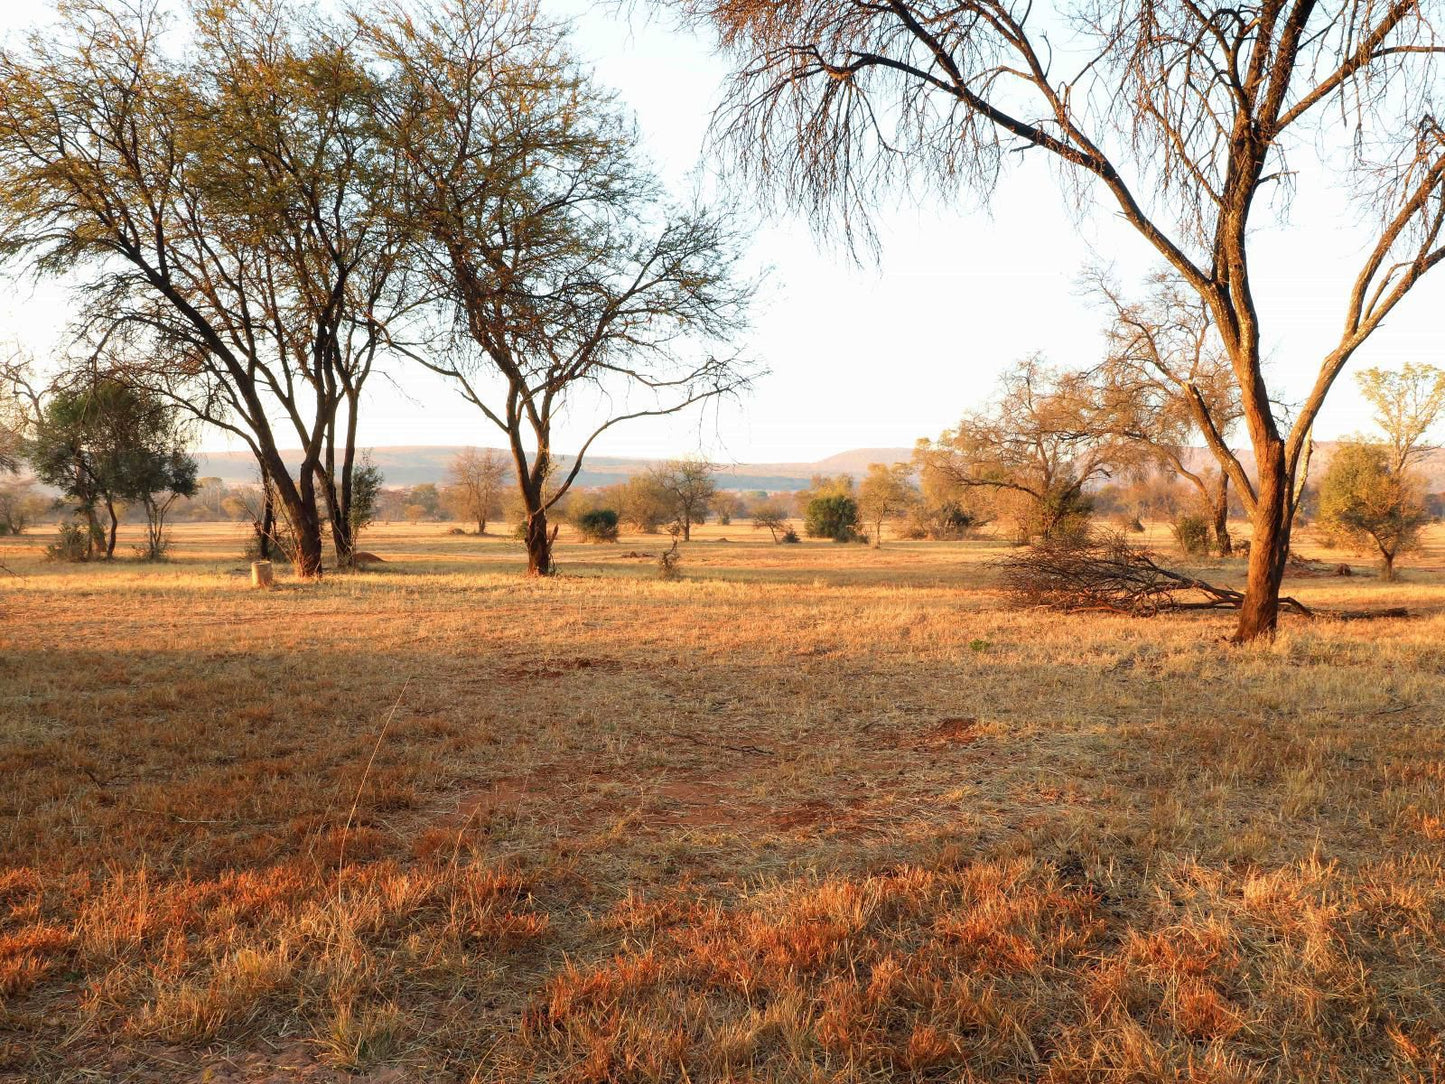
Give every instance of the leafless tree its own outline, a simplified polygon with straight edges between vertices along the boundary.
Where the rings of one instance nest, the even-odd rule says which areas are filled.
[[[1057,167],[1072,198],[1101,194],[1208,306],[1233,372],[1257,467],[1250,566],[1235,639],[1243,641],[1273,632],[1309,434],[1326,396],[1349,359],[1428,272],[1445,258],[1441,232],[1445,219],[1445,134],[1439,122],[1440,54],[1434,10],[1426,0],[1252,0],[1242,6],[1139,0],[1123,2],[1000,0],[675,0],[675,7],[715,29],[736,73],[717,126],[747,177],[825,222],[840,222],[849,236],[866,235],[869,210],[902,177],[950,192],[966,185],[986,197],[1006,165],[1037,149]],[[1340,336],[1321,358],[1315,381],[1288,429],[1281,423],[1263,374],[1261,319],[1250,262],[1261,219],[1299,179],[1290,157],[1297,154],[1348,180],[1358,214],[1376,223],[1342,307]]]
[[[1110,314],[1107,357],[1095,371],[1107,424],[1122,438],[1148,449],[1155,461],[1193,486],[1212,516],[1216,546],[1223,556],[1234,550],[1228,527],[1229,481],[1233,478],[1247,513],[1253,514],[1255,503],[1254,485],[1228,442],[1230,432],[1243,416],[1231,366],[1214,331],[1209,306],[1167,271],[1152,276],[1144,299],[1131,300],[1103,273],[1095,271],[1086,276],[1086,284]],[[1218,472],[1211,479],[1187,455],[1197,435],[1217,462]]]
[[[750,375],[727,342],[742,329],[754,286],[738,277],[737,227],[730,216],[699,208],[673,210],[655,180],[639,164],[636,135],[611,100],[577,68],[561,32],[545,24],[528,2],[508,7],[479,0],[441,0],[413,16],[399,10],[367,24],[367,35],[394,87],[383,120],[412,171],[405,212],[424,235],[416,252],[453,317],[455,348],[413,353],[417,360],[448,377],[507,439],[523,500],[529,573],[546,575],[552,567],[547,515],[577,477],[589,449],[602,434],[625,421],[668,414],[745,389]],[[567,408],[589,411],[580,446],[567,467],[557,467],[552,430]]]
[[[451,489],[456,496],[458,509],[464,518],[476,521],[478,535],[485,535],[488,521],[499,511],[508,468],[506,461],[492,449],[478,450],[474,448],[467,448],[457,455],[449,465],[447,475]]]

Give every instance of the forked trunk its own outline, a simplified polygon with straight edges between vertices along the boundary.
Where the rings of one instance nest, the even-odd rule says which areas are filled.
[[[525,541],[528,557],[528,576],[547,576],[552,574],[553,569],[551,549],[552,538],[548,533],[546,514],[543,509],[529,514],[526,526]]]
[[[1394,565],[1395,553],[1382,550],[1382,579],[1386,581],[1394,581],[1396,577]]]
[[[1232,540],[1228,527],[1229,500],[1228,491],[1228,474],[1221,467],[1219,483],[1216,493],[1213,512],[1214,516],[1214,530],[1218,552],[1222,556],[1227,557],[1233,554]]]
[[[1250,542],[1247,584],[1234,642],[1245,643],[1260,637],[1272,637],[1277,627],[1280,590],[1289,550],[1290,532],[1290,488],[1286,474],[1283,442],[1277,440],[1267,444],[1258,458],[1258,481],[1256,507],[1252,519],[1253,534]]]

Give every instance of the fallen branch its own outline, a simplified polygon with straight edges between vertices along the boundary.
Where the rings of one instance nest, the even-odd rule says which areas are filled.
[[[1108,534],[1082,541],[1043,542],[1000,561],[1005,588],[1018,604],[1071,612],[1092,611],[1147,617],[1163,612],[1240,609],[1244,594],[1159,565],[1149,551],[1135,548],[1120,536]],[[1280,599],[1281,609],[1305,616],[1349,620],[1411,616],[1402,608],[1367,611],[1315,611],[1288,595]]]

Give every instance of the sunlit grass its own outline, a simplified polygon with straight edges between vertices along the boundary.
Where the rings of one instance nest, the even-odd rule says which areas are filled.
[[[563,540],[558,579],[525,582],[519,546],[427,525],[378,527],[365,541],[385,565],[262,593],[248,587],[239,527],[183,525],[170,562],[61,566],[40,561],[41,536],[1,540],[0,632],[0,1072],[31,1080],[87,1079],[92,1073],[222,1081],[399,1067],[413,1080],[1438,1080],[1445,1071],[1445,531],[1390,585],[1305,534],[1297,548],[1362,573],[1286,580],[1304,602],[1344,609],[1406,604],[1418,618],[1358,623],[1287,621],[1273,644],[1227,648],[1228,615],[1128,619],[1006,610],[989,564],[1002,542],[774,545],[747,525],[708,526],[685,551],[681,581],[656,578],[657,535],[596,547]],[[1193,565],[1225,583],[1242,580],[1242,561]]]

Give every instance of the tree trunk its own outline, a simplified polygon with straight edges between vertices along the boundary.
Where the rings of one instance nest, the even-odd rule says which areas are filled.
[[[690,542],[690,538],[691,522],[690,517],[685,513],[682,519],[683,535],[683,541]]]
[[[113,500],[107,497],[106,505],[110,523],[106,539],[106,560],[113,559],[117,538],[118,519]]]
[[[1391,552],[1382,551],[1382,579],[1386,581],[1395,581],[1395,571],[1394,566],[1395,554]]]
[[[1217,548],[1220,556],[1229,557],[1233,552],[1232,540],[1228,527],[1229,501],[1227,472],[1221,467],[1219,482],[1214,501],[1214,530]]]
[[[271,557],[272,536],[275,529],[275,516],[273,491],[268,479],[263,476],[263,503],[262,518],[260,522],[258,545],[258,554],[261,561],[269,561]]]
[[[1291,523],[1289,481],[1286,475],[1283,441],[1275,439],[1264,446],[1257,458],[1258,481],[1256,507],[1252,520],[1253,534],[1250,543],[1247,583],[1234,642],[1245,643],[1260,637],[1272,637],[1277,627],[1280,589],[1288,555]]]
[[[529,513],[526,525],[525,541],[528,555],[528,576],[546,576],[551,574],[553,570],[551,550],[552,539],[548,533],[545,510]]]

